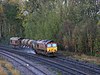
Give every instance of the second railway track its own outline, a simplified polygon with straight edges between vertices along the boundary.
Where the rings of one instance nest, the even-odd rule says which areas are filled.
[[[66,63],[67,64],[75,66],[77,68],[78,65],[79,69],[82,69],[86,72],[90,73],[90,75],[100,75],[100,67],[96,65],[83,62],[81,62],[77,60],[70,58],[59,57],[55,58],[55,60]]]

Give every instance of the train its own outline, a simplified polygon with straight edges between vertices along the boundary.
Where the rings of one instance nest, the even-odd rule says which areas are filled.
[[[35,52],[37,54],[42,54],[48,56],[56,56],[57,50],[57,43],[52,40],[35,40],[29,39],[18,37],[11,37],[10,40],[10,44],[13,48],[20,47],[27,47],[32,48]]]

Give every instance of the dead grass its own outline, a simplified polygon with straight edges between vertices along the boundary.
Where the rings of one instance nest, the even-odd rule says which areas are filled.
[[[4,59],[0,59],[0,75],[9,75],[7,73],[4,69],[5,66],[9,72],[10,71],[12,74],[13,75],[20,75],[20,72],[13,67],[11,63]]]
[[[100,57],[90,56],[84,55],[86,54],[82,54],[80,55],[76,55],[72,56],[80,60],[85,61],[92,63],[94,63],[100,65]]]
[[[8,74],[4,71],[3,67],[0,66],[0,75],[6,75]],[[1,64],[0,63],[0,65],[1,65]]]
[[[59,51],[62,55],[67,57],[68,56],[72,57],[79,60],[88,62],[93,63],[99,65],[100,65],[100,57],[90,56],[83,54],[79,54],[71,52],[65,51]]]
[[[14,68],[11,63],[7,62],[7,64],[5,64],[5,66],[12,74],[13,75],[20,75],[20,72],[18,70],[14,69]]]

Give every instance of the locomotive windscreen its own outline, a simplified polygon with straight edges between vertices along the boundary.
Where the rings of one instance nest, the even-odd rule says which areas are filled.
[[[48,42],[47,47],[57,47],[57,44],[55,43],[49,43]]]

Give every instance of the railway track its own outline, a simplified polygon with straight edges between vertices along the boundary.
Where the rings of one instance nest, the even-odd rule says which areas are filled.
[[[18,63],[22,66],[26,68],[31,75],[49,75],[43,71],[42,71],[38,68],[34,66],[32,62],[29,61],[24,58],[14,54],[6,51],[0,50],[0,55],[4,56],[5,57],[9,58],[14,61]],[[29,66],[27,66],[28,63]]]
[[[87,64],[79,61],[75,61],[75,59],[70,59],[72,58],[67,59],[62,57],[58,57],[51,59],[53,58],[43,57],[45,58],[58,63],[62,63],[64,67],[65,66],[68,65],[68,67],[72,67],[71,68],[76,70],[80,72],[80,74],[78,73],[74,73],[77,75],[79,74],[80,75],[82,74],[87,75],[100,75],[100,67],[99,66],[87,63]]]
[[[59,57],[52,59],[50,57],[50,59],[59,63],[62,63],[63,61],[63,65],[67,65],[72,68],[74,68],[81,71],[86,73],[88,75],[100,75],[100,68],[98,68],[94,66],[89,66],[84,63],[73,60],[69,59],[65,59],[60,57]]]
[[[23,53],[20,52],[15,50],[16,51],[10,50],[10,52],[17,54],[24,57],[25,58],[31,61],[36,61],[34,60],[41,62],[45,64],[54,67],[52,68],[56,68],[60,70],[61,72],[62,70],[63,75],[100,75],[100,68],[96,66],[89,65],[82,62],[78,62],[74,60],[70,59],[62,58],[64,57],[51,58],[40,56],[31,54]]]
[[[30,56],[25,58],[31,58],[31,61],[34,61],[34,59],[32,59],[32,58],[36,58],[35,60],[37,60],[40,61],[41,58],[41,62],[48,64],[48,65],[55,67],[58,69],[64,72],[65,75],[68,74],[69,75],[70,74],[70,75],[100,75],[100,68],[98,68],[93,66],[89,66],[79,62],[79,63],[76,62],[74,60],[72,62],[70,58],[69,60],[65,60],[64,62],[62,59],[64,59],[62,58],[62,59],[59,57],[59,58],[53,58],[53,59],[52,58],[48,58],[48,57],[46,58],[46,57],[44,58],[44,57],[39,57],[39,56],[36,56],[36,55],[34,56],[33,55]],[[49,63],[47,63],[48,61]],[[37,59],[38,58],[38,59]],[[70,60],[70,61],[69,61]],[[80,63],[80,64],[79,64]]]
[[[79,61],[76,60],[71,58],[58,57],[53,60],[55,60],[66,63],[66,64],[70,64],[71,65],[76,66],[76,69],[78,65],[80,70],[81,69],[82,69],[86,72],[90,73],[90,75],[100,75],[100,67],[96,65],[83,62]]]
[[[53,67],[54,68],[56,68],[63,72],[64,75],[67,75],[65,74],[70,75],[88,75],[86,73],[81,71],[74,68],[72,68],[66,65],[61,64],[63,63],[58,63],[54,61],[41,57],[40,57],[36,55],[29,54],[25,53],[22,53],[18,51],[8,50],[11,52],[19,55],[22,56],[27,59],[31,61],[34,61],[35,60],[46,64]]]
[[[53,67],[58,69],[64,73],[61,74],[68,75],[88,75],[86,73],[76,69],[68,66],[69,65],[65,65],[61,63],[57,62],[53,60],[51,60],[47,58],[40,57],[35,55],[36,56],[31,55],[30,57],[29,55],[29,58],[33,58],[34,57],[39,59],[40,60],[35,59],[38,61],[40,61],[50,66],[54,66]]]

